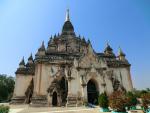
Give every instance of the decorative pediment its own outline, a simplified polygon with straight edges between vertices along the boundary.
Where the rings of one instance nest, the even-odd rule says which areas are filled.
[[[97,71],[93,65],[91,65],[91,72],[93,73],[97,72]]]
[[[101,61],[95,53],[90,43],[87,48],[88,51],[78,60],[78,63],[75,59],[74,62],[76,68],[78,64],[78,67],[87,68],[101,68],[102,67],[101,62]]]

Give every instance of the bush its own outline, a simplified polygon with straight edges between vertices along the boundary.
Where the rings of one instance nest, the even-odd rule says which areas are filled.
[[[148,108],[149,103],[150,105],[150,93],[145,93],[141,95],[142,103],[143,110],[146,111]]]
[[[108,108],[108,102],[109,104],[108,98],[106,94],[107,93],[104,93],[100,94],[98,101],[100,106],[100,107],[104,108]]]
[[[83,103],[84,106],[88,106],[88,102],[84,100]]]
[[[114,111],[119,112],[124,112],[127,110],[125,108],[127,104],[128,100],[124,93],[120,91],[116,91],[112,93],[109,97],[109,105]]]
[[[9,107],[7,106],[1,105],[0,108],[0,113],[9,113]]]
[[[127,103],[126,107],[131,108],[131,107],[135,107],[136,106],[138,102],[136,97],[132,92],[128,92],[126,95],[127,99]]]

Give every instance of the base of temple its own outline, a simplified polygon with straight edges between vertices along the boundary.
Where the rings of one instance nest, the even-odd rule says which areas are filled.
[[[83,106],[84,104],[84,99],[81,97],[77,99],[77,103],[76,106],[78,107],[79,106]]]
[[[15,96],[17,97],[13,97],[10,103],[11,104],[25,104],[25,101],[26,97],[24,96]]]
[[[76,96],[68,96],[67,99],[66,107],[73,107],[77,106],[77,100]]]
[[[41,95],[43,96],[38,96],[32,97],[31,101],[30,106],[37,107],[47,107],[48,105],[47,96],[43,95],[45,96]]]

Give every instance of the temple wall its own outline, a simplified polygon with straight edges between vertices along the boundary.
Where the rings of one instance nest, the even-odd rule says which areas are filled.
[[[104,78],[106,85],[105,90],[108,95],[112,93],[113,92],[113,88],[111,80],[110,80],[108,75],[105,74],[105,78]]]
[[[17,75],[16,76],[15,87],[14,92],[14,96],[25,96],[25,92],[27,89],[33,77],[32,75],[23,75],[19,74]]]
[[[120,82],[127,91],[132,91],[133,87],[131,82],[132,82],[130,79],[130,73],[128,69],[129,68],[117,68],[113,69],[113,72],[115,76]]]
[[[81,93],[81,87],[80,78],[78,74],[78,71],[76,69],[72,69],[72,74],[70,75],[74,78],[71,80],[71,87],[70,92],[74,95],[78,95],[76,94],[80,91]]]
[[[123,85],[127,91],[132,91],[133,89],[132,82],[130,78],[131,76],[129,71],[128,68],[121,68],[122,79]]]
[[[36,85],[35,89],[36,87],[35,91],[38,92],[35,94],[40,95],[47,95],[47,90],[54,78],[53,79],[53,75],[51,71],[51,67],[53,67],[53,71],[55,72],[53,72],[55,75],[58,70],[58,67],[49,65],[47,64],[40,64],[42,65],[37,65],[36,69],[37,68],[36,80],[36,84],[34,85]]]
[[[35,67],[35,73],[34,86],[34,90],[33,94],[34,96],[39,95],[39,84],[40,80],[39,82],[40,78],[41,66],[41,64],[37,64]]]
[[[40,77],[41,75],[40,79],[40,83],[39,88],[40,86],[39,93],[41,95],[46,95],[47,93],[48,83],[48,79],[49,75],[48,77],[48,71],[45,65],[46,64],[42,64],[41,74]]]

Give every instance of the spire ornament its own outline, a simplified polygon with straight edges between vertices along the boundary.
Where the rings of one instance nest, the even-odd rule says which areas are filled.
[[[43,40],[41,47],[39,48],[37,54],[36,52],[36,56],[44,56],[45,54],[45,47],[44,42]]]
[[[119,60],[124,61],[128,63],[128,62],[125,57],[126,55],[125,54],[119,46],[118,56]]]
[[[70,21],[69,13],[69,9],[67,9],[66,13],[66,17],[65,21]]]
[[[32,53],[31,53],[28,59],[27,65],[28,64],[32,64],[33,62],[33,58]]]
[[[110,46],[108,42],[106,44],[105,52],[112,52],[113,50]]]
[[[113,54],[113,50],[107,41],[106,46],[104,51],[104,55],[105,54],[110,57],[115,58],[116,57],[114,53]]]
[[[90,44],[91,44],[91,41],[88,39],[87,43]]]
[[[42,44],[40,48],[39,47],[39,51],[45,51],[45,48],[44,41],[42,41]]]
[[[120,46],[119,49],[118,55],[121,56],[125,56],[124,52],[122,50]]]
[[[24,56],[19,64],[20,65],[24,65],[25,66]]]
[[[24,56],[19,64],[19,68],[24,68],[25,66]]]
[[[31,53],[28,59],[29,62],[30,60],[33,61],[32,53]]]
[[[69,35],[75,36],[74,28],[70,20],[69,13],[69,9],[67,9],[65,22],[63,26],[61,35],[66,35],[64,36]]]

